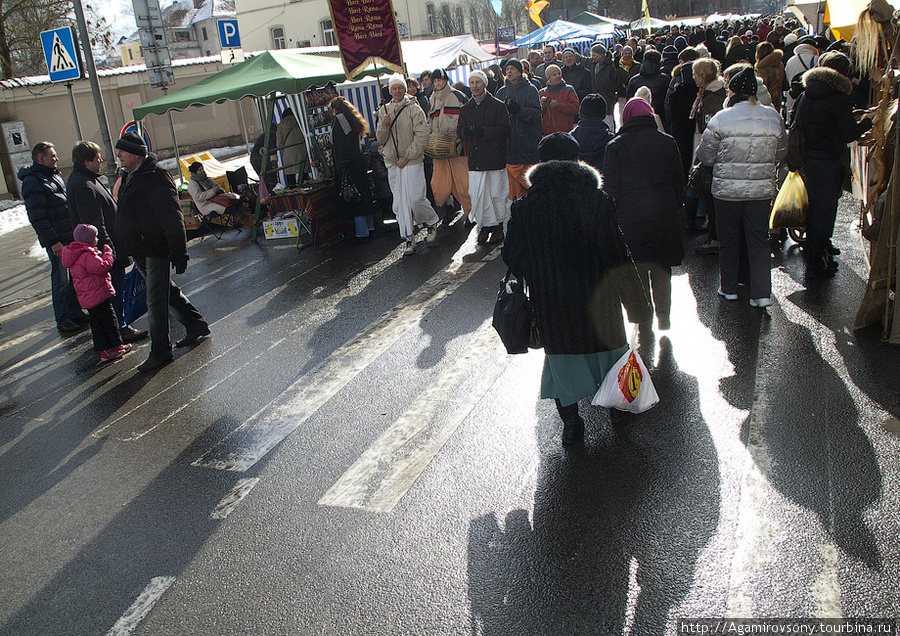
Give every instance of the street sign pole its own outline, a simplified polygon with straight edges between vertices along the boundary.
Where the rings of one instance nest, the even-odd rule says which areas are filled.
[[[83,139],[82,135],[77,111],[71,82],[67,82],[66,85],[69,94],[72,111],[76,130],[76,135],[78,140]]]
[[[98,119],[107,165],[107,175],[111,183],[115,175],[115,162],[111,138],[93,55],[92,49],[83,11],[81,0],[74,0],[74,5],[77,23],[86,65]],[[79,131],[79,140],[81,136]]]

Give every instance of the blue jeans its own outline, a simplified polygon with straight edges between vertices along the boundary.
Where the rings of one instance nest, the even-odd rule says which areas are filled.
[[[360,238],[364,237],[368,237],[370,232],[374,230],[374,219],[373,215],[363,215],[354,217],[355,229],[355,236]]]
[[[51,296],[55,320],[58,324],[63,322],[70,321],[82,311],[77,299],[74,288],[68,274],[68,270],[61,264],[61,258],[53,254],[52,249],[46,249],[51,266]]]
[[[149,330],[151,342],[150,356],[168,357],[172,355],[172,346],[169,334],[169,311],[182,324],[189,333],[207,324],[200,313],[190,302],[177,285],[172,282],[170,276],[170,266],[167,258],[147,257],[135,256],[135,264],[146,280]]]

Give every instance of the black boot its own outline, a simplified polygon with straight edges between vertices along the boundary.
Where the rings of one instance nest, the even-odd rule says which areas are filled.
[[[577,402],[567,406],[563,406],[557,398],[555,402],[559,413],[564,425],[562,436],[562,441],[563,445],[571,445],[583,442],[584,432],[584,422],[578,413],[578,406]]]

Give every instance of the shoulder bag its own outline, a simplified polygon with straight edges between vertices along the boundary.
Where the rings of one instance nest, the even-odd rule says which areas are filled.
[[[529,348],[539,348],[543,347],[541,336],[535,320],[533,307],[525,289],[524,281],[518,281],[509,269],[504,279],[494,308],[492,325],[499,335],[509,354],[527,353]]]

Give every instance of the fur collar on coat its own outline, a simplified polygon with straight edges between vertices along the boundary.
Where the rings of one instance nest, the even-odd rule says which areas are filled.
[[[820,82],[824,85],[825,91],[820,91],[820,95],[822,95],[834,92],[839,92],[849,95],[852,93],[853,86],[851,80],[832,68],[824,67],[815,67],[805,72],[802,78],[803,85],[808,88],[811,82]],[[810,94],[810,97],[817,97],[818,95]]]
[[[576,161],[561,161],[553,160],[534,165],[526,174],[526,179],[529,185],[541,187],[553,184],[560,184],[564,183],[568,186],[574,186],[589,189],[602,189],[602,177],[599,172],[587,164]]]

